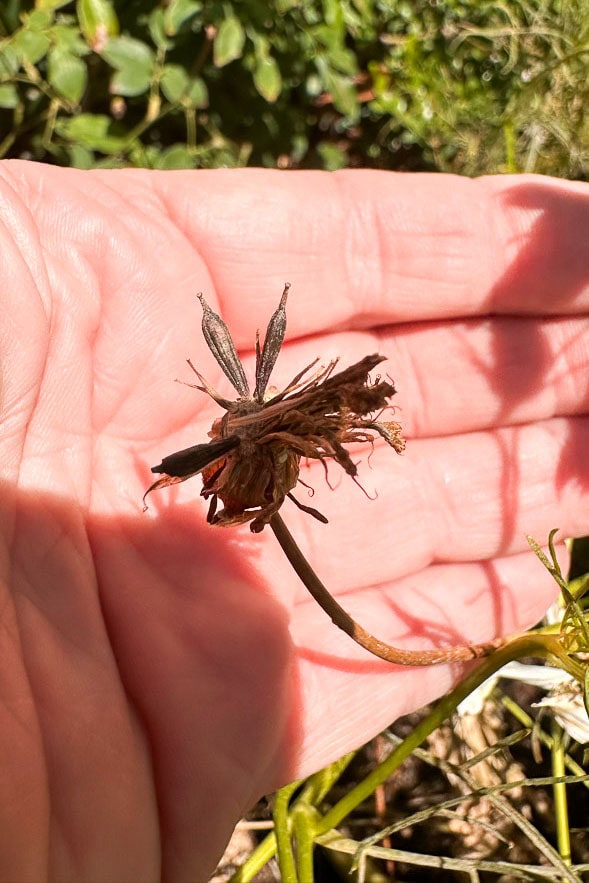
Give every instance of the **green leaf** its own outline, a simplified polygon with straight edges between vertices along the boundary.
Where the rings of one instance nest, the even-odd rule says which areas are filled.
[[[243,48],[245,41],[245,33],[239,20],[234,16],[228,16],[221,24],[215,38],[214,45],[214,63],[216,67],[222,67],[234,60],[241,57]]]
[[[11,43],[6,43],[0,51],[0,78],[11,78],[19,71],[21,57],[15,46],[14,41]]]
[[[43,11],[56,9],[68,5],[71,0],[36,0],[36,11]]]
[[[179,102],[186,92],[189,85],[189,78],[185,70],[182,66],[174,64],[164,65],[163,72],[160,81],[161,90],[165,96],[170,102],[175,103]]]
[[[94,51],[99,52],[103,48],[110,37],[116,36],[119,32],[119,22],[113,4],[108,0],[77,0],[76,8],[80,29],[88,44]]]
[[[120,169],[129,167],[129,163],[128,159],[114,156],[110,156],[95,161],[93,168],[96,169]]]
[[[193,78],[183,99],[183,105],[197,109],[203,109],[209,107],[209,97],[206,84],[202,78]]]
[[[164,15],[164,10],[157,6],[150,14],[147,21],[150,36],[156,47],[167,50],[175,44],[168,38],[165,32]]]
[[[152,69],[154,62],[154,56],[152,51],[147,44],[134,38],[127,36],[112,37],[100,54],[111,66],[117,69],[121,69],[126,65],[130,63],[140,65],[146,69]]]
[[[344,18],[341,0],[323,0],[323,13],[325,22],[330,28],[334,28],[338,33],[342,33],[344,29]]]
[[[256,64],[253,77],[255,86],[259,94],[270,103],[273,103],[280,95],[282,88],[282,80],[279,68],[274,58],[268,57],[259,60]]]
[[[73,104],[78,104],[86,88],[87,82],[87,68],[85,63],[77,56],[58,46],[54,46],[50,51],[48,57],[48,81],[58,94]]]
[[[49,5],[43,8],[42,3],[37,3],[37,8],[22,17],[23,19],[23,24],[25,28],[34,31],[42,31],[47,29],[53,23],[53,16],[50,10],[51,8]]]
[[[92,152],[80,145],[73,145],[68,148],[68,153],[70,160],[70,165],[75,168],[87,170],[92,168],[94,164],[94,157]]]
[[[17,106],[19,102],[18,92],[15,86],[9,83],[0,84],[0,108],[11,109]]]
[[[38,33],[27,29],[23,29],[15,35],[12,45],[20,59],[21,59],[32,65],[36,64],[45,56],[49,49],[50,44],[48,38],[42,33]]]
[[[170,0],[164,11],[164,26],[166,34],[174,37],[187,21],[202,10],[202,4],[193,0]]]
[[[79,56],[87,55],[90,51],[77,26],[71,24],[57,23],[51,27],[47,33],[52,45],[59,45],[61,48]]]
[[[154,55],[151,49],[144,43],[136,39],[126,36],[111,38],[100,54],[116,71],[111,81],[111,92],[125,96],[135,96],[143,93],[149,88],[153,74],[154,62]]]
[[[352,120],[356,120],[359,116],[359,107],[356,89],[352,79],[334,72],[324,64],[319,65],[321,73],[323,84],[325,88],[330,94],[334,107],[341,113]],[[315,60],[319,63],[320,59]]]
[[[190,150],[183,144],[176,144],[161,152],[153,166],[154,168],[170,170],[175,169],[190,169],[195,167],[196,163],[196,158],[194,150]]]
[[[143,94],[149,89],[151,81],[151,73],[136,65],[131,63],[123,69],[117,71],[112,77],[111,82],[110,90],[113,94],[127,97],[131,97]]]
[[[324,169],[328,171],[335,171],[347,167],[348,163],[348,159],[345,152],[341,150],[338,146],[329,142],[320,142],[316,148],[322,160]]]
[[[92,150],[97,150],[103,153],[112,154],[118,153],[127,147],[128,141],[127,137],[116,134],[119,130],[109,116],[96,114],[85,113],[70,117],[62,117],[57,120],[55,126],[56,133],[66,139]]]

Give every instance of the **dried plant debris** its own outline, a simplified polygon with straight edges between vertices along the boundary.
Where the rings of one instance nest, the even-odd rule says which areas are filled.
[[[357,443],[373,444],[376,436],[380,436],[399,454],[405,446],[399,423],[378,419],[396,391],[393,383],[378,376],[372,381],[369,374],[385,359],[379,354],[370,355],[340,372],[334,373],[338,359],[308,375],[317,364],[316,360],[299,372],[282,392],[266,396],[267,387],[284,339],[286,327],[286,303],[290,285],[286,284],[278,307],[270,319],[262,348],[257,333],[255,386],[253,395],[227,325],[209,306],[201,294],[203,335],[213,355],[239,395],[235,402],[225,399],[215,391],[188,360],[200,383],[191,385],[209,395],[227,413],[215,420],[209,434],[211,440],[168,455],[151,471],[163,475],[146,492],[180,482],[198,474],[202,475],[202,496],[210,501],[208,523],[225,526],[249,522],[252,532],[260,532],[288,497],[301,509],[324,523],[328,520],[315,509],[298,502],[291,492],[299,480],[300,462],[302,457],[321,461],[326,469],[326,460],[333,459],[356,481],[357,468],[344,446]],[[219,499],[224,507],[218,510]]]

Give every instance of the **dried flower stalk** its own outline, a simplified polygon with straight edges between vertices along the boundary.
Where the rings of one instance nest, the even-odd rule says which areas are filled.
[[[380,435],[398,454],[406,448],[399,423],[377,419],[396,392],[394,385],[378,376],[373,382],[368,374],[385,359],[376,353],[335,374],[336,359],[305,380],[317,359],[296,375],[283,391],[266,397],[267,386],[283,342],[286,328],[286,303],[290,284],[286,284],[277,310],[270,319],[262,348],[256,334],[256,365],[254,394],[250,392],[247,378],[227,326],[199,293],[203,311],[202,332],[214,357],[238,393],[237,401],[229,401],[217,393],[188,360],[200,383],[189,385],[206,393],[227,412],[213,422],[208,443],[194,445],[165,457],[152,472],[164,475],[149,487],[143,499],[154,490],[180,482],[201,473],[203,498],[211,500],[207,518],[210,524],[229,526],[249,522],[252,532],[259,532],[269,524],[297,574],[334,623],[375,656],[397,664],[424,665],[480,657],[493,651],[501,642],[428,651],[406,651],[391,646],[370,635],[341,608],[309,566],[278,512],[287,497],[304,511],[324,523],[328,521],[319,511],[298,501],[291,492],[298,482],[301,457],[320,460],[327,472],[326,460],[333,459],[356,481],[357,469],[344,445],[373,442]],[[224,507],[218,510],[219,499]]]

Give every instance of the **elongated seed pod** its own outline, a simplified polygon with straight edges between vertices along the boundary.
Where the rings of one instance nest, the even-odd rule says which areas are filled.
[[[224,321],[210,308],[203,295],[199,292],[198,297],[203,308],[202,331],[208,346],[221,368],[236,390],[244,398],[251,398],[250,391],[244,371],[228,328]]]
[[[192,446],[164,457],[160,465],[151,468],[151,472],[165,474],[172,477],[185,478],[194,475],[239,446],[241,440],[236,436],[231,436],[226,438]]]
[[[286,304],[290,283],[286,283],[279,305],[269,321],[261,354],[257,360],[256,377],[256,385],[254,397],[258,402],[263,402],[265,391],[284,339],[286,327]],[[259,344],[257,350],[259,351]]]

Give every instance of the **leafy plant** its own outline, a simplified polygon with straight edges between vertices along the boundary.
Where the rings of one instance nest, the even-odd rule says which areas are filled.
[[[24,157],[83,168],[128,165],[162,168],[252,165],[334,168],[369,165],[384,168],[434,168],[468,174],[498,171],[534,171],[584,178],[589,164],[589,125],[586,114],[589,7],[581,0],[521,0],[508,4],[459,0],[433,3],[428,0],[337,0],[214,2],[199,0],[120,4],[105,0],[37,0],[35,5],[12,0],[0,9],[0,156]]]

